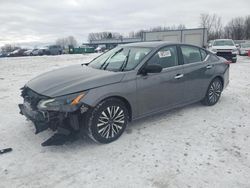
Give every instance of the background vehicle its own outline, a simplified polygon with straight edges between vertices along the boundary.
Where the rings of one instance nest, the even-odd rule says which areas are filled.
[[[7,54],[3,52],[1,52],[0,55],[0,57],[7,57]]]
[[[104,52],[106,50],[106,46],[104,45],[99,45],[95,50],[95,52],[100,53],[100,52]]]
[[[240,45],[239,54],[240,55],[248,55],[248,51],[250,51],[250,43],[243,43]]]
[[[237,62],[237,58],[238,50],[234,43],[234,41],[230,39],[215,39],[209,46],[209,50],[214,53],[218,56],[220,56],[235,63]]]
[[[119,138],[124,131],[129,121],[199,101],[206,105],[210,106],[217,103],[221,95],[222,91],[227,85],[229,81],[229,67],[228,62],[224,58],[220,58],[210,52],[196,46],[190,45],[161,42],[150,42],[148,43],[137,43],[129,44],[117,47],[103,54],[87,64],[70,66],[43,74],[28,82],[22,90],[22,96],[24,99],[24,103],[19,105],[22,114],[35,123],[36,133],[38,133],[49,128],[53,130],[64,130],[60,133],[46,141],[43,145],[50,145],[55,139],[57,144],[58,139],[78,132],[83,128],[94,141],[102,143],[109,143]]]
[[[46,50],[48,50],[44,52],[44,54],[49,55],[61,55],[63,50],[62,49],[59,45],[50,45],[52,46],[48,46]]]
[[[30,55],[35,56],[39,55],[39,49],[33,49]]]
[[[27,50],[25,49],[19,49],[15,50],[7,55],[9,56],[7,57],[16,57],[23,56],[25,51]]]
[[[24,55],[26,56],[30,56],[33,51],[33,49],[29,49],[29,50],[24,51]]]

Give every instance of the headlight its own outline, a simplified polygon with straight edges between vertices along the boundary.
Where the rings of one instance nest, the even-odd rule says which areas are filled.
[[[76,94],[73,94],[68,96],[58,97],[58,98],[42,100],[38,103],[37,108],[40,110],[57,111],[72,111],[76,110],[79,106],[81,100],[85,95],[85,93]]]

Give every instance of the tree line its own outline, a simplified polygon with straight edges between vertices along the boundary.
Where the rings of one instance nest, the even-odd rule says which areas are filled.
[[[241,40],[250,39],[250,15],[249,15],[245,17],[236,17],[232,19],[225,25],[223,25],[221,17],[215,14],[209,15],[211,14],[201,14],[200,17],[200,27],[207,28],[208,32],[208,40],[211,40],[221,38],[229,38],[235,40]]]
[[[174,30],[179,29],[186,29],[186,26],[182,24],[181,24],[177,26],[176,25],[170,26],[158,26],[147,29],[142,29],[137,31],[133,31],[129,32],[128,36],[126,37],[133,38],[141,38],[143,32],[154,31]],[[125,36],[117,32],[105,32],[107,31],[103,32],[89,33],[88,37],[88,41],[91,42],[93,40],[113,39],[121,39],[125,37]]]
[[[249,15],[245,17],[236,17],[232,19],[225,25],[223,25],[222,18],[219,16],[215,14],[201,14],[200,16],[199,27],[203,28],[207,28],[208,32],[208,40],[212,40],[222,38],[229,38],[235,40],[239,40],[250,39],[250,15]],[[179,25],[167,26],[158,26],[147,29],[129,32],[128,37],[131,38],[141,38],[143,32],[157,31],[174,30],[186,29],[186,27],[183,23]],[[112,39],[120,39],[124,37],[123,35],[116,32],[99,32],[95,33],[89,33],[88,38],[89,42],[93,40]]]

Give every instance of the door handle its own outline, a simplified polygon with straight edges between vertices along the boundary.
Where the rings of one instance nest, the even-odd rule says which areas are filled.
[[[179,79],[183,77],[185,75],[183,74],[178,74],[173,78],[178,79]]]
[[[205,68],[208,69],[210,69],[214,66],[210,65],[209,65]]]

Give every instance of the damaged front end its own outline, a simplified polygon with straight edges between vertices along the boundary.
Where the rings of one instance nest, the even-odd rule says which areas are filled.
[[[37,134],[49,128],[61,135],[67,136],[73,133],[79,132],[80,128],[80,122],[82,122],[84,115],[89,109],[90,107],[82,103],[80,99],[83,99],[87,92],[83,92],[75,94],[53,98],[41,95],[35,92],[27,87],[23,87],[21,95],[24,100],[23,104],[19,104],[20,112],[23,115],[34,123],[36,131],[34,132]]]

